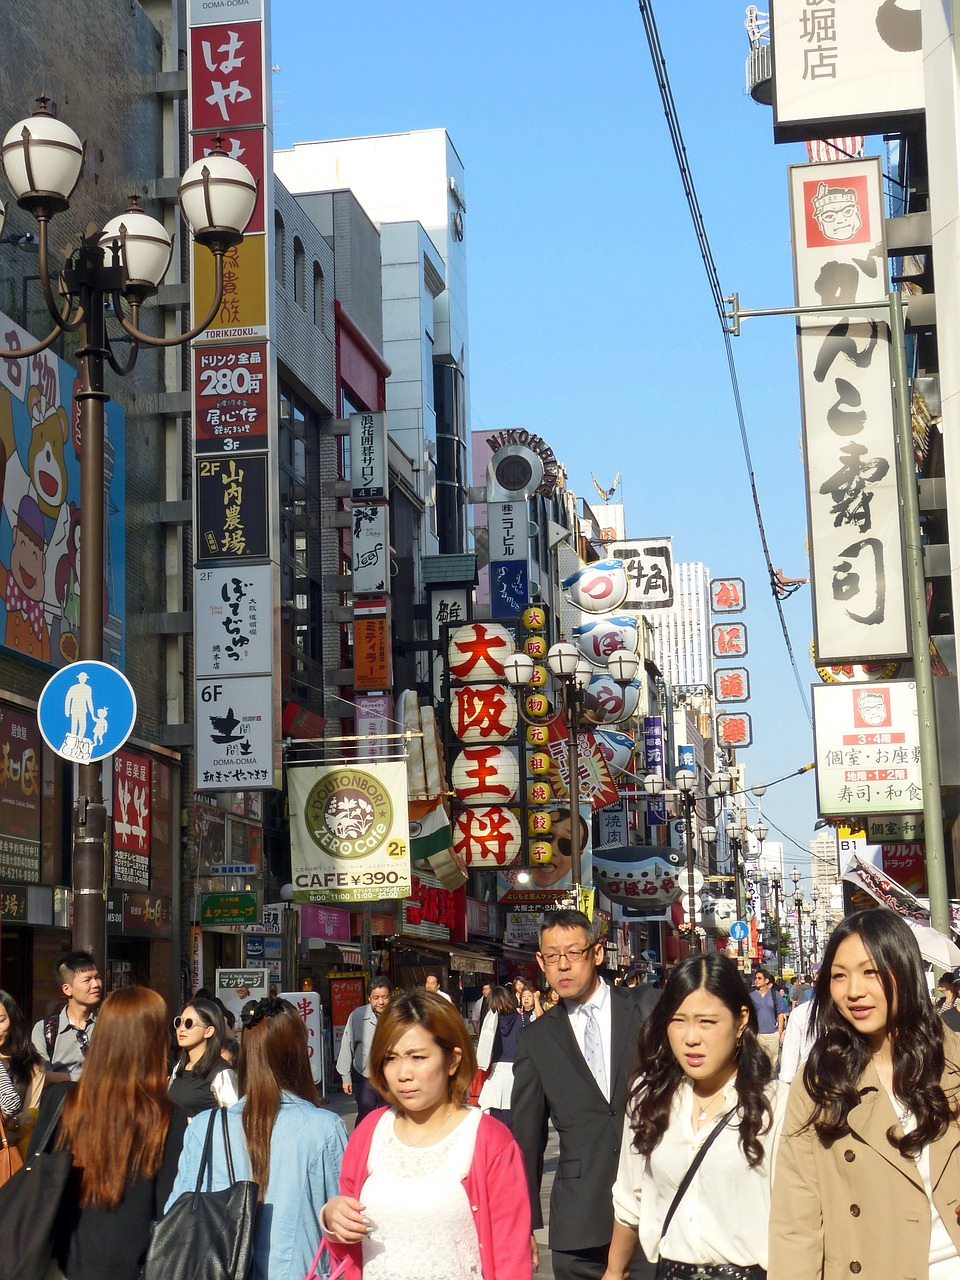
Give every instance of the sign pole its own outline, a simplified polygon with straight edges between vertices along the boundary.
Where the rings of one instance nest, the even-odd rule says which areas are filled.
[[[923,558],[906,357],[903,308],[899,291],[890,291],[891,358],[894,386],[895,424],[899,457],[901,497],[907,584],[908,608],[917,702],[924,822],[927,883],[932,927],[947,937],[951,935],[946,869],[935,702],[932,681]]]

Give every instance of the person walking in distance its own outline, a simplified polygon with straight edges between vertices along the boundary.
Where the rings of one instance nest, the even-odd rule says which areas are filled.
[[[439,978],[434,974],[427,974],[424,981],[424,986],[427,991],[432,994],[437,995],[451,1003],[453,1003],[451,996],[441,988]]]
[[[517,1042],[512,1099],[513,1133],[523,1155],[534,1230],[543,1225],[540,1190],[548,1126],[551,1121],[559,1138],[559,1159],[551,1197],[549,1237],[555,1280],[598,1280],[604,1274],[613,1230],[612,1187],[616,1177],[628,1086],[635,1068],[635,1050],[642,1023],[656,1005],[660,993],[650,989],[641,1002],[634,991],[609,986],[598,973],[605,952],[593,922],[578,910],[547,912],[540,927],[538,964],[560,1000],[554,1013],[525,1027]],[[652,1278],[652,1270],[638,1252],[631,1275]],[[533,1240],[534,1266],[540,1260]]]
[[[34,1025],[31,1038],[34,1047],[49,1070],[48,1083],[80,1079],[90,1039],[93,1033],[103,991],[102,980],[93,956],[89,951],[73,951],[64,956],[56,968],[66,1004],[59,1013],[40,1020]]]
[[[771,977],[764,969],[758,969],[754,976],[754,989],[749,996],[757,1014],[759,1032],[758,1037],[760,1044],[770,1059],[772,1071],[776,1074],[781,1043],[785,1032],[787,1011],[775,988]]]
[[[380,977],[373,980],[369,994],[369,1003],[354,1009],[349,1016],[337,1060],[337,1070],[341,1076],[344,1094],[357,1098],[357,1124],[369,1113],[383,1105],[383,1100],[370,1082],[369,1075],[370,1050],[379,1016],[387,1009],[391,999],[391,986],[388,978]]]

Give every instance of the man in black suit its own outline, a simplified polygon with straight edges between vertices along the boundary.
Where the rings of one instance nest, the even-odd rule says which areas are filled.
[[[559,1136],[559,1159],[550,1202],[549,1241],[556,1280],[598,1280],[603,1276],[613,1228],[612,1187],[616,1177],[628,1087],[634,1071],[638,1030],[660,995],[651,988],[630,990],[608,986],[598,973],[605,952],[592,922],[581,911],[563,910],[544,914],[537,960],[552,989],[562,998],[556,1010],[525,1027],[517,1043],[511,1111],[514,1136],[522,1151],[526,1169],[534,1229],[542,1226],[540,1189],[549,1118]],[[654,1272],[638,1250],[632,1275],[651,1279]]]

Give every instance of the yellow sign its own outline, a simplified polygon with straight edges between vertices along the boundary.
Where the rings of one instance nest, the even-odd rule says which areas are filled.
[[[197,341],[212,342],[265,337],[267,332],[267,291],[266,258],[267,239],[263,234],[244,237],[243,242],[226,253],[224,260],[224,287],[222,303],[210,326]],[[214,257],[209,251],[193,244],[193,315],[203,319],[215,294]]]

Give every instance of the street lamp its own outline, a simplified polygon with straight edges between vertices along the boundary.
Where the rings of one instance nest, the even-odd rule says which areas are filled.
[[[172,240],[162,224],[139,209],[135,196],[127,210],[100,228],[88,227],[52,282],[48,238],[51,218],[67,210],[83,167],[85,147],[72,129],[52,115],[46,98],[40,97],[36,113],[9,129],[0,148],[3,171],[19,206],[31,214],[38,224],[38,267],[41,289],[54,326],[46,338],[31,347],[0,352],[0,359],[27,359],[46,349],[66,332],[78,333],[79,388],[76,393],[81,437],[81,500],[79,660],[102,661],[104,637],[102,587],[104,563],[104,512],[105,362],[121,378],[133,370],[141,344],[157,347],[182,346],[210,326],[222,302],[225,252],[241,242],[257,198],[257,183],[245,167],[218,150],[187,168],[179,189],[181,210],[195,237],[215,258],[215,296],[204,320],[188,332],[166,339],[140,331],[140,305],[157,291],[172,258]],[[73,947],[92,951],[102,965],[105,947],[106,876],[104,843],[106,822],[100,763],[80,764],[73,825]],[[131,340],[129,353],[123,364],[116,359],[107,327],[107,308]]]
[[[579,735],[582,729],[585,706],[585,694],[597,670],[574,645],[567,642],[559,642],[549,649],[546,656],[547,664],[561,690],[560,713],[567,728],[572,888],[578,893],[582,882],[582,840],[579,798]],[[639,665],[639,655],[619,648],[609,655],[606,669],[618,685],[625,687],[635,678]],[[518,651],[504,661],[504,676],[514,689],[529,685],[534,676],[535,662],[526,654]],[[522,705],[522,700],[518,698],[518,712],[525,723],[541,723],[529,720]]]
[[[811,915],[811,934],[810,965],[812,970],[818,954],[818,940],[817,936],[818,922],[818,911],[821,894],[817,887],[814,886],[811,893],[812,904]]]
[[[770,874],[770,883],[773,891],[776,929],[777,963],[778,979],[782,981],[783,973],[783,965],[780,908],[780,895],[782,888],[782,882],[781,871],[775,867]]]
[[[803,937],[803,924],[802,920],[803,906],[803,897],[799,887],[801,877],[798,869],[794,866],[790,877],[794,885],[794,902],[797,920],[797,930],[798,964],[799,976],[803,976],[804,968]]]
[[[696,786],[696,774],[692,769],[677,769],[674,779],[674,787],[679,794],[684,810],[687,862],[688,892],[688,913],[691,935],[697,950],[701,950],[699,937],[696,931],[696,916],[694,874],[695,868],[695,853],[693,839],[693,814],[696,802],[695,790]],[[665,792],[665,780],[661,775],[652,773],[645,776],[643,780],[644,790],[652,797],[657,797]]]

